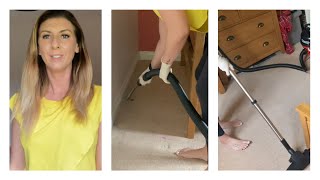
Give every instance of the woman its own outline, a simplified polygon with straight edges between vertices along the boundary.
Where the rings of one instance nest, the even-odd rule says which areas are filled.
[[[139,76],[139,84],[144,85],[151,83],[152,80],[144,81],[142,77],[144,74],[152,69],[160,68],[159,77],[166,83],[170,83],[166,80],[168,75],[171,70],[171,66],[178,55],[181,51],[188,37],[190,30],[204,33],[208,33],[208,14],[207,10],[160,10],[155,12],[159,18],[159,30],[160,38],[157,44],[154,56],[149,67]],[[197,81],[196,90],[201,106],[203,120],[208,126],[208,36],[206,36],[206,40],[203,55],[195,73]],[[242,150],[247,148],[250,142],[233,138],[226,134],[224,132],[222,128],[236,127],[242,125],[241,121],[231,121],[229,122],[222,122],[221,127],[219,122],[219,134],[218,134],[220,142],[236,150]],[[187,158],[194,158],[201,159],[208,162],[207,142],[203,148],[193,149],[186,148],[178,151],[175,153],[179,156]],[[228,74],[230,65],[225,59],[219,58],[219,68]]]
[[[68,11],[60,10],[55,11],[45,11],[38,19],[33,29],[29,42],[27,54],[22,76],[20,92],[15,94],[10,100],[10,107],[13,113],[12,120],[10,163],[10,169],[15,170],[101,170],[101,87],[92,85],[92,63],[87,51],[82,30],[74,15]]]

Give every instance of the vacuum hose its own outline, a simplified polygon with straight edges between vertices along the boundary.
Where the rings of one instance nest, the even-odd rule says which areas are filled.
[[[208,125],[203,121],[201,117],[193,106],[191,102],[189,100],[185,92],[181,86],[177,78],[171,73],[169,73],[167,80],[168,80],[177,94],[182,104],[190,117],[201,133],[202,133],[208,143]],[[143,79],[146,81],[150,79],[155,76],[159,76],[160,69],[154,69],[148,72],[143,75]]]
[[[240,67],[237,65],[232,61],[229,58],[218,45],[218,49],[222,56],[227,58],[232,65],[237,71],[242,72],[252,72],[269,69],[272,68],[280,68],[278,67],[285,68],[290,68],[298,70],[305,72],[307,71],[307,69],[303,61],[303,56],[301,57],[302,52],[301,54],[300,52],[300,62],[301,66],[294,65],[290,64],[274,64],[257,67],[249,68],[244,68]]]

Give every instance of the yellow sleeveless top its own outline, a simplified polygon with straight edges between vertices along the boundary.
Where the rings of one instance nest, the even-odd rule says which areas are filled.
[[[185,9],[186,13],[190,27],[191,32],[192,31],[203,32],[205,33],[208,32],[208,10],[186,10]],[[160,18],[161,18],[160,13],[157,11],[159,10],[154,10],[155,14]]]
[[[21,143],[23,147],[25,155],[26,167],[27,170],[96,170],[96,148],[98,137],[98,130],[101,119],[102,95],[101,86],[94,86],[94,96],[88,107],[88,120],[86,124],[77,123],[75,114],[72,109],[71,98],[67,97],[60,101],[52,101],[42,97],[41,104],[41,109],[38,122],[34,128],[32,134],[27,138],[25,134],[21,132]],[[10,108],[13,109],[17,98],[17,93],[10,98]],[[15,118],[21,127],[23,119],[20,114]]]

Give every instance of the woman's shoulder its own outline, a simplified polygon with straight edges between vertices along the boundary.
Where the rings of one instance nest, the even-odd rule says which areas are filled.
[[[19,96],[19,92],[17,92],[13,94],[10,98],[11,101],[11,99],[15,99]]]
[[[93,96],[93,100],[96,101],[102,101],[102,89],[101,85],[94,85],[93,88],[93,94],[94,92]]]
[[[12,110],[15,105],[19,95],[19,93],[17,93],[13,94],[10,98],[10,109]]]
[[[102,86],[100,85],[96,85],[92,86],[94,87],[94,93],[97,94],[95,93],[100,94],[102,93]]]
[[[93,85],[94,89],[100,89],[101,91],[102,86],[101,85],[97,85],[95,84]]]
[[[92,115],[92,118],[97,120],[99,121],[91,121],[94,122],[99,122],[99,124],[101,120],[102,104],[102,87],[99,85],[95,85],[93,86],[94,90],[94,94],[91,103],[89,105],[88,113]]]

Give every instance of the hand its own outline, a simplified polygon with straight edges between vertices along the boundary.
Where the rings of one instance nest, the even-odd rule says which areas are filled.
[[[150,79],[146,81],[143,80],[143,75],[148,72],[152,70],[151,65],[152,64],[150,64],[147,69],[143,72],[142,73],[139,77],[138,82],[140,85],[144,86],[151,83],[151,79]]]
[[[167,64],[163,62],[161,62],[161,66],[159,76],[165,83],[170,84],[170,83],[167,79],[169,73],[172,72],[171,64]]]
[[[229,63],[228,59],[226,59],[226,58],[219,55],[218,58],[218,66],[221,70],[225,72],[227,76],[230,76],[230,69],[233,70],[234,70],[233,66]]]

